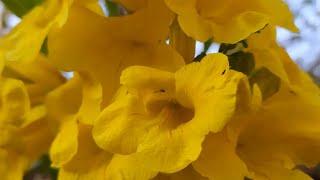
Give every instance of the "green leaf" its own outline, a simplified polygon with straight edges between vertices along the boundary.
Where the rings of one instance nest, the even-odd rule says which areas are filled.
[[[120,15],[120,11],[119,6],[115,3],[108,0],[105,0],[106,7],[108,12],[109,17],[118,16]]]
[[[255,65],[254,57],[252,53],[250,53],[241,51],[239,52],[238,52],[228,56],[229,64],[231,69],[241,72],[247,75],[249,75],[253,72]]]
[[[43,0],[3,0],[1,1],[5,4],[6,8],[13,12],[13,13],[19,17],[21,17],[27,13],[33,8],[43,2]]]
[[[203,52],[207,53],[207,52],[212,44],[213,40],[212,42],[212,39],[207,40],[204,44],[204,47]]]
[[[270,97],[279,91],[281,83],[281,79],[266,68],[261,68],[254,72],[250,78],[249,79],[251,86],[255,85],[256,83],[259,87],[262,93],[262,96],[264,100]]]
[[[48,47],[48,38],[46,38],[43,43],[41,47],[41,53],[46,56],[47,56],[49,52]]]

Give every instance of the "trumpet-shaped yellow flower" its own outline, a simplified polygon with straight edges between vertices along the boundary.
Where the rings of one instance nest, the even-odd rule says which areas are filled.
[[[177,14],[180,25],[186,34],[197,40],[205,41],[212,37],[215,42],[231,43],[231,44],[247,38],[249,35],[258,31],[268,24],[278,25],[289,29],[293,31],[297,31],[296,27],[293,23],[293,16],[286,5],[282,0],[246,0],[242,1],[238,0],[235,1],[231,0],[224,1],[220,0],[191,0],[187,1],[179,0],[165,0],[166,3],[171,10]]]
[[[51,91],[63,83],[65,80],[59,71],[53,66],[49,63],[48,58],[44,57],[43,55],[39,55],[33,62],[15,62],[17,61],[8,62],[5,68],[4,67],[3,75],[7,77],[18,79],[24,82],[24,84],[28,92],[29,98],[32,105],[43,103],[47,93]]]
[[[117,179],[117,177],[121,176],[121,172],[117,171],[115,176],[113,168],[119,167],[124,168],[128,166],[131,167],[130,159],[117,156],[115,157],[110,153],[105,151],[97,146],[92,137],[92,124],[99,112],[101,97],[101,88],[94,81],[84,74],[77,75],[65,84],[52,92],[47,100],[47,104],[49,112],[49,117],[51,121],[56,121],[57,123],[58,133],[51,146],[50,153],[53,166],[59,168],[59,180],[72,180],[103,179]],[[137,169],[139,172],[144,173],[143,169]]]
[[[319,100],[319,94],[314,94],[315,101],[311,101],[307,98],[304,91],[294,92],[284,84],[280,91],[272,97],[263,102],[257,112],[244,114],[234,118],[221,134],[210,134],[206,139],[203,145],[203,150],[198,160],[193,164],[196,170],[204,176],[214,179],[242,179],[246,176],[255,179],[269,179],[273,180],[284,179],[312,179],[297,168],[300,165],[305,165],[309,167],[315,166],[319,161],[319,135],[318,120],[319,114],[318,110],[320,105]]]
[[[49,112],[49,117],[51,121],[55,122],[58,127],[58,133],[51,147],[50,152],[51,159],[53,162],[53,166],[58,167],[62,166],[67,162],[77,153],[78,147],[78,143],[79,123],[86,125],[91,125],[96,117],[100,111],[101,95],[101,89],[99,84],[97,83],[86,74],[77,75],[65,84],[50,93],[47,100],[47,105]]]
[[[269,26],[260,32],[249,37],[248,42],[249,47],[245,50],[255,55],[254,56],[256,67],[254,68],[259,69],[265,67],[271,72],[280,78],[282,82],[286,84],[294,91],[301,91],[302,89],[305,91],[304,95],[308,95],[311,101],[312,101],[314,95],[319,93],[319,89],[314,83],[307,73],[297,66],[297,65],[289,56],[285,49],[279,46],[276,41],[276,32],[274,26]]]
[[[114,167],[114,163],[109,165],[110,173],[126,179],[147,179],[160,172],[172,173],[181,170],[197,158],[201,150],[201,144],[206,134],[210,132],[218,132],[222,129],[234,112],[236,105],[236,97],[238,86],[241,81],[245,76],[240,73],[229,70],[227,58],[221,54],[214,54],[206,57],[199,63],[193,63],[182,68],[175,73],[154,69],[149,67],[135,66],[127,68],[122,74],[121,79],[121,83],[123,87],[111,105],[105,108],[97,120],[94,125],[93,134],[94,138],[99,146],[104,149],[114,153],[123,154],[121,158],[135,162],[133,166],[121,167],[122,166]],[[142,173],[132,171],[138,167],[144,168],[146,172]],[[148,171],[152,174],[147,178],[145,176]]]
[[[0,146],[1,156],[0,167],[1,165],[0,175],[4,180],[15,179],[22,179],[25,170],[29,169],[34,161],[36,161],[42,154],[46,153],[53,138],[54,133],[49,127],[49,123],[47,117],[47,112],[46,108],[43,104],[43,98],[38,97],[45,97],[47,93],[62,83],[64,80],[57,70],[50,66],[44,57],[39,56],[35,62],[19,64],[17,63],[8,63],[3,72],[0,85],[1,98],[0,123],[1,134],[0,135]]]
[[[81,71],[89,73],[102,84],[103,90],[103,106],[108,105],[113,95],[119,86],[118,81],[121,71],[125,68],[131,65],[146,65],[172,71],[183,65],[183,60],[175,51],[164,43],[168,34],[170,24],[172,20],[172,15],[166,8],[165,4],[160,0],[152,0],[146,7],[141,9],[130,15],[121,17],[102,17],[82,7],[71,9],[70,16],[65,26],[60,31],[53,33],[49,36],[49,57],[52,62],[60,68],[69,71]]]
[[[8,143],[12,140],[12,135],[15,130],[23,124],[23,118],[30,109],[30,104],[28,94],[26,89],[21,81],[13,79],[7,78],[1,78],[0,88],[1,96],[0,122],[1,130],[1,145],[4,145]]]
[[[235,114],[231,121],[221,133],[214,134],[212,133],[206,137],[201,154],[198,160],[192,163],[196,170],[201,174],[212,179],[242,179],[245,177],[256,179],[269,179],[273,180],[288,179],[312,179],[297,168],[300,165],[305,165],[309,167],[315,166],[319,161],[319,126],[320,91],[316,84],[312,82],[311,78],[296,65],[289,57],[283,49],[278,46],[274,40],[274,32],[272,28],[267,27],[262,33],[256,34],[249,38],[248,42],[249,46],[248,51],[254,54],[257,68],[266,67],[281,79],[279,91],[262,101],[263,94],[255,88],[255,101],[261,103],[254,103],[258,106],[249,111]]]
[[[60,30],[53,32],[49,35],[49,58],[56,65],[62,69],[69,71],[75,71],[80,73],[80,80],[78,75],[66,84],[51,94],[47,102],[49,109],[49,116],[59,122],[58,125],[58,133],[51,147],[50,154],[54,166],[59,167],[61,170],[59,175],[60,179],[77,179],[100,178],[113,179],[113,174],[104,172],[113,171],[113,168],[121,167],[122,168],[129,164],[128,158],[119,157],[113,158],[109,166],[109,161],[112,156],[108,153],[96,146],[91,136],[91,124],[95,119],[96,113],[87,114],[90,109],[95,109],[98,114],[100,106],[98,95],[103,95],[103,107],[109,104],[119,85],[118,81],[121,71],[128,66],[137,64],[144,65],[150,65],[159,68],[174,71],[183,64],[182,58],[164,42],[166,38],[172,18],[172,14],[166,8],[165,4],[161,1],[156,1],[152,1],[145,7],[128,16],[112,18],[102,17],[82,7],[78,7],[72,8],[67,22]],[[102,94],[97,86],[91,86],[92,82],[102,85]],[[92,80],[81,80],[84,73]],[[87,163],[89,159],[94,162],[92,166]],[[119,171],[117,176],[122,174]],[[159,19],[152,19],[151,17]]]
[[[62,26],[66,21],[68,17],[68,13],[70,8],[73,3],[77,6],[84,6],[98,13],[102,14],[101,8],[99,9],[98,1],[94,0],[45,0],[41,5],[37,6],[24,16],[22,20],[9,34],[4,37],[0,39],[0,64],[4,64],[8,61],[20,61],[27,62],[34,61],[37,57],[43,43],[49,32],[53,30]],[[0,70],[4,67],[2,66]]]

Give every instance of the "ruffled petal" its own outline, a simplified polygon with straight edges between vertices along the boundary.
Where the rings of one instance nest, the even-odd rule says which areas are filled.
[[[228,43],[232,44],[247,38],[250,35],[262,29],[265,25],[269,24],[278,25],[289,29],[295,32],[298,30],[293,22],[293,16],[285,3],[281,0],[263,1],[265,0],[254,0],[234,1],[228,0],[219,2],[215,2],[208,0],[194,0],[186,2],[179,0],[166,0],[165,2],[171,10],[177,14],[180,25],[186,34],[197,40],[204,41],[208,40],[210,38],[217,42]]]
[[[185,125],[187,126],[182,125],[175,129],[171,129],[163,128],[159,127],[155,127],[148,132],[145,142],[141,143],[136,154],[135,155],[139,163],[148,162],[148,169],[149,169],[166,173],[171,173],[176,172],[184,168],[192,162],[197,159],[201,151],[201,144],[204,139],[204,136],[191,126]],[[172,116],[165,112],[158,118],[164,118],[167,116]],[[170,121],[170,119],[165,119],[168,120]]]
[[[262,13],[248,11],[244,13],[242,13],[230,19],[226,22],[222,24],[218,23],[211,23],[214,41],[219,42],[229,43],[232,44],[240,41],[247,38],[250,35],[258,31],[267,25],[269,20],[267,16]]]
[[[26,88],[23,83],[22,81],[17,80],[9,78],[1,78],[0,89],[0,94],[1,92],[0,99],[1,103],[0,114],[0,125],[10,125],[18,127],[19,126],[23,124],[23,116],[30,111],[30,102],[28,94]]]
[[[41,5],[36,7],[23,17],[23,19],[20,24],[15,27],[10,33],[0,40],[0,51],[5,54],[1,56],[1,59],[5,61],[20,61],[29,62],[35,60],[46,37],[49,31],[54,27],[58,27],[63,25],[67,18],[68,10],[72,0],[49,0]]]
[[[79,150],[78,145],[78,129],[79,123],[87,124],[92,125],[94,120],[95,120],[100,112],[101,92],[99,84],[97,83],[86,74],[76,74],[75,77],[62,86],[51,92],[47,100],[47,105],[50,118],[54,125],[58,126],[58,134],[55,139],[51,147],[50,153],[54,166],[60,167],[64,164],[70,161],[77,152]]]
[[[28,91],[30,99],[32,105],[39,104],[43,103],[48,93],[60,85],[65,82],[65,78],[62,75],[53,65],[51,65],[46,57],[40,54],[33,62],[18,62],[14,61],[8,62],[3,72],[4,77],[12,78],[20,80],[24,83]]]
[[[292,172],[296,165],[300,165],[315,166],[320,160],[319,153],[319,123],[318,119],[319,115],[318,109],[320,108],[320,98],[319,94],[314,94],[311,96],[309,92],[289,88],[285,85],[282,85],[282,87],[277,94],[263,102],[262,106],[256,114],[245,117],[250,120],[249,123],[240,136],[238,151],[242,159],[248,163],[253,171],[259,171],[254,168],[259,167],[259,165],[272,168],[273,167],[272,163],[278,163],[277,167],[280,172],[285,167],[287,172]],[[263,165],[264,161],[266,163],[271,163],[271,165]],[[272,176],[272,170],[270,170],[270,176]],[[255,164],[249,164],[250,162]]]
[[[181,28],[187,35],[194,38],[195,39],[203,42],[213,37],[213,33],[210,22],[207,21],[203,19],[195,12],[192,12],[178,16],[178,21]]]
[[[58,133],[53,142],[50,149],[50,158],[52,161],[52,166],[55,167],[60,167],[64,164],[71,160],[73,156],[77,153],[78,147],[78,124],[74,117],[70,117],[70,119],[65,119],[60,128]]]
[[[239,82],[246,77],[241,73],[230,71],[229,68],[227,57],[221,54],[212,54],[207,56],[199,63],[194,63],[186,66],[178,71],[176,75],[177,100],[186,107],[193,108],[195,109],[195,117],[192,123],[204,132],[210,132],[208,131],[216,132],[220,131],[228,121],[235,111],[236,103],[236,96]]]
[[[249,173],[245,163],[239,157],[236,152],[236,144],[228,139],[225,133],[220,133],[216,134],[211,134],[207,136],[203,144],[203,149],[199,158],[192,164],[198,172],[204,176],[210,179],[223,180],[227,180],[231,179],[236,180],[243,180],[244,178],[249,176]]]
[[[150,121],[148,117],[144,115],[145,111],[141,103],[134,97],[129,94],[124,94],[116,98],[115,102],[106,108],[104,110],[99,117],[95,123],[93,131],[93,136],[97,144],[102,148],[110,152],[123,154],[127,154],[135,152],[144,135],[148,132],[148,126],[150,126]]]
[[[108,18],[100,16],[83,8],[73,8],[67,23],[59,32],[53,33],[49,36],[49,57],[55,65],[67,71],[78,71],[90,73],[98,82],[102,84],[103,92],[103,106],[109,104],[111,99],[119,85],[118,81],[122,70],[131,65],[146,65],[172,71],[183,65],[183,59],[171,48],[163,42],[166,39],[172,18],[164,11],[158,9],[162,6],[158,0],[150,3],[148,7],[142,9],[131,15],[120,17]]]
[[[78,144],[78,148],[77,152],[70,161],[60,168],[59,179],[64,180],[73,180],[102,179],[106,179],[107,174],[106,171],[110,161],[113,155],[109,153],[97,147],[97,146],[93,140],[91,134],[92,127],[87,125],[81,124],[81,122],[78,126],[79,132],[77,137]]]
[[[98,4],[98,0],[83,1],[85,0],[48,0],[41,4],[42,5],[37,6],[24,16],[21,22],[7,35],[0,40],[0,50],[1,54],[0,58],[0,62],[7,62],[13,61],[26,62],[30,62],[35,60],[47,35],[52,31],[63,26],[68,18],[69,10],[73,3],[80,6],[85,7],[93,11],[102,15],[103,14],[102,10]]]

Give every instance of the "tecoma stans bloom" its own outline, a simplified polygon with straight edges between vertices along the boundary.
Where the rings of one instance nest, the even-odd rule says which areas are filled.
[[[312,179],[296,167],[303,165],[309,167],[316,166],[320,159],[318,155],[320,150],[319,142],[320,90],[307,73],[303,72],[290,58],[286,52],[275,41],[275,31],[272,27],[268,27],[260,33],[252,35],[248,41],[248,51],[255,55],[256,67],[258,69],[265,67],[281,79],[279,90],[267,98],[262,100],[263,92],[255,91],[255,95],[260,98],[259,102],[253,111],[236,113],[232,119],[222,132],[208,135],[203,144],[203,150],[198,160],[192,164],[200,174],[211,179],[237,179],[241,180],[245,177],[256,179]],[[261,80],[269,78],[267,76],[263,76]]]
[[[0,177],[5,180],[18,179],[16,180],[22,179],[24,172],[30,168],[34,162],[47,152],[54,135],[54,132],[50,129],[47,117],[47,110],[44,101],[46,94],[63,83],[64,79],[58,71],[48,63],[46,58],[40,55],[31,63],[16,63],[10,62],[4,69],[0,82],[0,100],[1,104],[0,113],[0,127],[1,131],[0,146],[0,154],[1,158],[0,165]]]
[[[278,25],[287,28],[292,31],[296,32],[297,29],[293,22],[293,16],[285,3],[281,0],[190,0],[186,1],[182,0],[165,0],[166,3],[171,10],[177,14],[179,23],[181,27],[185,32],[188,35],[197,40],[205,41],[211,38],[216,42],[229,43],[235,43],[246,38],[250,35],[260,30],[268,24]]]
[[[123,177],[127,177],[132,168],[142,167],[150,171],[169,173],[175,172],[182,169],[196,159],[201,151],[201,145],[206,135],[210,132],[219,132],[229,120],[235,110],[236,104],[238,85],[245,80],[245,76],[241,73],[229,70],[228,60],[226,56],[222,54],[211,54],[204,58],[200,63],[196,62],[185,66],[180,69],[175,73],[142,66],[133,66],[124,70],[121,76],[121,80],[122,88],[112,104],[106,107],[95,122],[93,130],[93,136],[98,145],[107,151],[119,154],[123,154],[124,158],[133,159],[137,164],[132,167],[127,167],[122,169]],[[151,162],[145,165],[141,162]]]
[[[98,4],[97,0],[47,0],[41,4],[33,9],[27,14],[23,18],[21,22],[7,35],[0,40],[0,64],[3,64],[7,61],[20,61],[27,62],[34,61],[37,57],[43,43],[49,32],[53,30],[62,26],[66,21],[68,17],[68,13],[72,5],[77,6],[82,6],[87,8],[97,13],[102,14],[102,10]],[[4,67],[0,67],[0,71],[1,69]]]
[[[101,83],[103,90],[103,107],[108,104],[119,86],[118,80],[122,70],[131,65],[144,65],[171,71],[174,71],[183,65],[183,60],[176,51],[166,44],[165,41],[169,32],[169,27],[172,20],[173,16],[167,8],[162,0],[150,0],[147,6],[130,15],[118,17],[103,17],[87,9],[79,7],[73,8],[70,12],[70,16],[66,24],[59,30],[49,35],[48,43],[49,49],[49,58],[58,67],[66,71],[82,71],[91,74],[95,79]]]
[[[318,118],[319,120],[320,96],[320,92],[311,96],[307,89],[303,88],[294,90],[287,84],[283,83],[280,90],[271,97],[263,101],[256,111],[249,113],[236,114],[222,132],[214,134],[212,133],[206,137],[200,157],[193,164],[196,170],[202,175],[211,179],[237,179],[241,180],[245,177],[256,179],[312,179],[297,168],[300,164],[309,167],[314,167],[319,161],[319,126]]]

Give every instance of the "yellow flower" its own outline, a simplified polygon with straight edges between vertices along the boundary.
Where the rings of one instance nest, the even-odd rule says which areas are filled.
[[[142,65],[151,66],[172,71],[183,65],[183,60],[176,52],[165,43],[168,33],[170,24],[172,20],[172,15],[166,8],[165,4],[160,0],[153,0],[145,7],[130,15],[121,17],[102,17],[83,8],[73,8],[70,13],[70,17],[65,25],[61,30],[49,35],[49,58],[56,66],[66,71],[81,71],[89,73],[99,82],[103,85],[103,106],[107,106],[119,86],[118,81],[121,71],[125,68],[131,65]]]
[[[78,124],[91,125],[93,121],[100,111],[101,95],[101,89],[100,85],[96,82],[89,76],[85,74],[76,74],[75,77],[70,80],[66,83],[50,93],[48,97],[46,102],[48,109],[48,115],[52,122],[55,122],[59,129],[56,137],[51,147],[50,154],[53,162],[53,166],[57,167],[62,165],[69,161],[77,152],[78,141],[77,136],[79,130]]]
[[[15,130],[23,124],[23,117],[27,114],[30,109],[30,103],[27,91],[24,85],[21,81],[9,78],[1,78],[0,88],[1,98],[0,127],[1,125],[1,145],[5,145],[5,144],[9,143],[12,138],[12,135]]]
[[[99,149],[92,139],[91,131],[93,122],[100,111],[100,104],[102,99],[101,88],[100,84],[98,83],[87,74],[83,73],[80,74],[76,74],[72,79],[49,94],[47,100],[48,113],[49,119],[57,129],[57,134],[50,148],[50,157],[52,161],[52,166],[59,168],[59,179],[63,180],[66,179],[103,179],[105,169],[112,155],[109,153]]]
[[[280,89],[274,94],[266,99],[262,100],[263,92],[260,92],[258,86],[254,85],[254,91],[252,101],[256,105],[248,111],[238,111],[222,132],[216,134],[212,133],[207,136],[203,144],[203,150],[197,161],[193,163],[194,168],[201,174],[211,179],[237,179],[242,180],[245,176],[254,179],[269,179],[273,180],[292,179],[312,179],[296,167],[302,165],[313,167],[320,161],[319,150],[319,126],[320,91],[316,84],[312,82],[311,78],[296,65],[289,57],[284,50],[277,45],[273,28],[267,27],[262,33],[256,34],[249,38],[248,42],[249,46],[248,51],[254,54],[257,68],[265,67],[280,78]],[[263,83],[268,77],[262,80]]]
[[[106,176],[106,179],[112,179],[110,173],[104,173],[110,171],[119,165],[122,168],[130,164],[128,158],[118,157],[114,157],[109,153],[97,147],[92,139],[91,129],[91,125],[99,111],[101,99],[103,108],[110,103],[114,94],[119,86],[118,81],[122,70],[130,65],[148,65],[162,69],[173,71],[183,65],[183,60],[178,54],[165,43],[172,17],[171,11],[165,10],[166,6],[162,0],[152,1],[145,7],[128,16],[112,18],[104,17],[92,12],[87,9],[80,7],[75,7],[70,10],[70,15],[66,23],[60,30],[50,33],[48,41],[49,58],[55,65],[64,70],[78,72],[75,77],[55,91],[51,93],[47,102],[50,118],[57,121],[58,134],[53,143],[50,150],[50,155],[53,162],[53,166],[60,167],[59,179],[95,178],[100,179]],[[109,166],[109,162],[112,157],[112,166]],[[87,111],[96,113],[88,114]],[[88,160],[93,163],[88,164]],[[117,175],[122,175],[119,171]]]
[[[166,3],[171,10],[177,14],[180,25],[186,34],[197,40],[204,41],[208,40],[210,38],[217,42],[229,43],[231,44],[247,38],[249,35],[258,31],[268,24],[278,25],[289,29],[296,32],[297,29],[293,22],[293,17],[285,3],[281,0],[242,0],[244,1],[236,0],[237,1],[229,0],[224,1],[220,0],[191,0],[187,1],[179,0],[165,0]]]
[[[3,64],[8,61],[20,61],[27,62],[34,61],[37,57],[43,43],[49,32],[57,28],[60,28],[64,24],[68,17],[68,12],[70,7],[73,3],[75,1],[75,4],[85,6],[90,9],[96,11],[94,12],[102,13],[102,9],[98,9],[98,5],[96,0],[47,0],[45,2],[31,10],[29,13],[24,16],[22,20],[9,34],[4,37],[0,39],[0,63]],[[0,71],[1,69],[4,67],[0,67]]]
[[[121,172],[117,171],[115,176],[109,172],[114,172],[112,168],[118,167],[125,168],[131,165],[130,159],[116,156],[98,147],[92,137],[92,124],[99,112],[101,97],[101,88],[95,81],[85,74],[76,74],[75,77],[62,86],[50,93],[47,100],[48,114],[51,122],[55,121],[58,133],[51,146],[50,155],[52,162],[52,166],[59,168],[59,174],[58,179],[63,180],[76,180],[99,179],[117,179],[117,177],[121,176]],[[138,171],[142,173],[145,171],[138,167],[134,173]]]
[[[19,79],[23,81],[27,89],[30,100],[32,105],[37,104],[43,103],[47,93],[51,91],[60,85],[65,82],[65,78],[61,74],[54,66],[52,66],[46,57],[42,55],[38,55],[38,57],[32,62],[18,62],[14,61],[8,62],[4,69],[3,74],[4,76],[12,78]]]
[[[256,70],[264,67],[274,74],[279,77],[282,81],[293,89],[304,89],[306,93],[308,92],[311,96],[318,93],[319,89],[314,83],[307,73],[297,66],[297,64],[293,61],[285,50],[285,49],[279,46],[276,41],[276,30],[274,26],[268,26],[259,33],[254,34],[248,38],[248,48],[244,50],[251,53],[254,55]]]
[[[0,177],[5,180],[14,179],[22,179],[25,170],[29,169],[36,160],[47,151],[52,140],[54,134],[49,127],[49,123],[47,117],[47,110],[43,103],[47,93],[62,83],[64,80],[57,70],[50,66],[44,57],[40,56],[33,63],[22,63],[12,62],[8,63],[3,72],[0,85],[1,100],[0,117],[0,127],[1,131],[0,138],[0,149],[1,153],[0,170]]]
[[[203,59],[200,63],[192,63],[182,68],[175,73],[154,69],[149,67],[137,66],[130,67],[123,71],[121,78],[121,83],[123,86],[112,104],[104,109],[97,120],[94,124],[93,132],[93,136],[98,145],[102,148],[110,152],[117,153],[118,159],[127,159],[122,163],[134,161],[133,165],[124,167],[111,161],[108,172],[110,177],[122,177],[122,179],[148,179],[154,176],[158,172],[172,173],[181,170],[197,158],[201,150],[201,144],[206,134],[210,132],[218,132],[222,129],[234,112],[236,105],[236,96],[239,83],[244,79],[244,75],[235,71],[229,70],[227,58],[221,54],[212,54]],[[143,173],[132,169],[145,169]],[[150,172],[150,176],[146,177]]]

